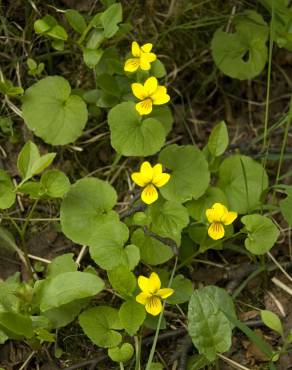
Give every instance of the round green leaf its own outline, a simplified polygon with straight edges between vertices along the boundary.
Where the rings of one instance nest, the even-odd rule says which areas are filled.
[[[171,130],[173,122],[173,116],[171,111],[169,107],[165,106],[155,106],[151,114],[147,117],[152,118],[153,118],[161,122],[165,130],[166,134],[167,135]]]
[[[122,326],[119,319],[118,310],[107,306],[99,306],[97,307],[91,308],[83,312],[79,316],[79,321],[80,325],[85,333],[92,341],[92,342],[100,347],[107,348],[115,347],[119,345],[122,340],[122,335],[115,330],[121,330]]]
[[[124,265],[121,265],[111,270],[107,271],[109,281],[112,286],[121,296],[126,298],[132,296],[133,293],[136,287],[136,279],[134,274],[130,271],[128,267]]]
[[[241,155],[234,155],[225,159],[222,163],[219,169],[219,178],[218,185],[224,192],[227,198],[229,205],[231,211],[235,211],[242,214],[247,213],[251,210],[256,209],[260,204],[260,198],[262,193],[268,186],[268,177],[264,168],[258,163],[249,157]]]
[[[134,102],[124,102],[111,109],[108,115],[108,121],[111,133],[111,143],[114,149],[119,153],[126,156],[147,156],[152,155],[158,152],[165,142],[166,132],[161,122],[153,118],[142,118],[136,110]]]
[[[209,185],[210,175],[208,168],[208,164],[203,154],[197,147],[189,145],[185,146],[179,146],[175,144],[168,146],[162,150],[159,156],[159,160],[166,168],[170,170],[171,176],[170,181],[164,186],[159,189],[164,198],[182,203],[192,198],[196,199],[203,195]]]
[[[232,332],[233,325],[231,323],[221,310],[223,310],[232,316],[236,317],[233,301],[226,291],[221,288],[214,286],[208,286],[201,289],[197,289],[193,294],[190,301],[188,311],[188,332],[192,339],[194,345],[197,349],[199,353],[203,355],[208,359],[212,361],[216,359],[217,353],[222,353],[228,351],[231,346]]]
[[[193,293],[194,290],[192,281],[188,279],[184,278],[184,276],[182,275],[177,275],[173,280],[171,287],[174,291],[174,294],[167,298],[167,303],[170,304],[180,304],[184,303],[188,301]]]
[[[108,354],[111,359],[116,362],[125,362],[131,359],[134,353],[134,349],[132,345],[129,343],[124,343],[119,347],[109,348],[108,350]]]
[[[161,236],[170,238],[176,241],[177,244],[180,244],[181,234],[182,229],[188,225],[189,219],[187,210],[184,206],[177,202],[160,200],[150,206],[147,210],[147,215],[151,217],[152,224],[151,225],[151,231]]]
[[[81,135],[87,121],[87,110],[86,105],[83,100],[79,97],[71,94],[71,88],[67,80],[62,77],[56,76],[51,77],[47,77],[39,81],[26,90],[23,100],[22,108],[24,120],[28,127],[34,132],[36,136],[40,137],[47,143],[55,145],[64,145],[75,141]]]
[[[13,339],[19,339],[22,337],[27,337],[29,338],[33,336],[33,330],[31,318],[20,313],[12,312],[0,312],[0,329],[9,337]]]
[[[126,248],[123,248],[124,243],[126,242],[129,236],[129,231],[125,224],[117,220],[118,221],[110,222],[106,223],[100,226],[94,236],[91,240],[90,247],[90,254],[92,258],[98,265],[104,269],[109,270],[113,269],[118,266],[122,264],[129,266],[128,258]]]
[[[120,308],[119,312],[119,316],[121,323],[128,334],[132,336],[136,334],[140,327],[143,323],[146,317],[146,311],[144,306],[140,304],[133,300],[129,300],[125,302],[124,302]]]
[[[0,169],[0,208],[2,209],[6,209],[12,206],[15,200],[16,195],[14,191],[14,186],[12,181],[9,176],[4,170]]]
[[[152,265],[156,265],[161,264],[169,260],[174,255],[170,247],[148,235],[145,235],[142,230],[136,230],[132,235],[131,242],[139,248],[140,250],[141,259],[146,263]]]
[[[203,196],[196,200],[194,199],[186,203],[186,207],[191,217],[201,222],[206,222],[206,214],[205,216],[206,209],[211,208],[214,203],[219,202],[226,206],[228,206],[227,198],[226,197],[224,193],[221,189],[214,187],[209,187],[206,192]]]
[[[117,213],[111,210],[115,204],[117,199],[117,195],[113,187],[106,182],[95,178],[83,178],[74,184],[64,198],[61,205],[60,214],[62,230],[66,236],[76,243],[88,245],[95,245],[109,230],[108,225],[115,227],[119,220]],[[107,229],[103,232],[103,228]]]
[[[278,238],[280,233],[277,227],[272,220],[262,215],[258,214],[251,215],[247,215],[241,218],[241,222],[245,225],[249,236],[245,239],[245,247],[252,253],[256,255],[261,255],[266,253],[273,247],[276,242]]]
[[[46,195],[52,198],[61,198],[69,191],[70,187],[70,182],[66,175],[62,172],[57,170],[51,170],[42,175],[40,182]]]
[[[213,38],[211,47],[212,51],[212,55],[216,65],[223,73],[233,78],[236,78],[241,80],[250,79],[258,75],[264,69],[267,59],[267,50],[266,43],[269,33],[269,29],[266,23],[263,19],[261,15],[252,10],[248,10],[243,15],[236,17],[234,21],[236,32],[234,33],[225,33],[221,27],[215,33]]]

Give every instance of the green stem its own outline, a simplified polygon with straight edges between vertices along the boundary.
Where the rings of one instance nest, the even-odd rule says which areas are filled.
[[[119,363],[120,367],[120,370],[124,370],[124,366],[122,362]]]
[[[135,363],[135,370],[141,370],[141,365],[140,361],[141,353],[141,341],[139,337],[137,336],[134,337],[135,347],[136,360]]]
[[[270,28],[269,50],[268,68],[267,85],[266,103],[265,112],[264,132],[263,145],[263,150],[265,151],[267,143],[268,126],[269,116],[269,111],[270,91],[271,70],[272,62],[273,43],[274,31],[274,1],[272,1],[272,12]]]
[[[179,264],[176,270],[178,270],[185,266],[186,265],[194,259],[195,257],[201,253],[200,249],[197,251],[189,257],[184,260],[181,264]],[[224,241],[230,240],[237,237],[239,235],[244,233],[241,231],[239,231],[231,236],[224,239]],[[211,249],[217,246],[223,240],[219,241],[221,240],[218,241],[208,247],[208,249]]]
[[[283,163],[284,154],[287,143],[289,131],[292,119],[292,97],[291,97],[289,110],[288,115],[288,119],[286,123],[283,141],[282,144],[279,162],[278,165],[277,173],[275,183],[276,186],[278,184],[281,172],[282,163]],[[274,204],[275,197],[276,193],[276,189],[274,189],[273,194],[272,200],[272,204]]]
[[[150,370],[153,359],[155,353],[158,337],[160,329],[161,323],[163,317],[163,313],[165,304],[165,301],[164,301],[161,313],[160,313],[156,330],[152,346],[149,356],[147,364],[145,370]],[[169,282],[168,287],[168,288],[171,287],[172,282],[173,280],[177,265],[178,257],[176,257],[175,260],[174,267],[173,267]]]

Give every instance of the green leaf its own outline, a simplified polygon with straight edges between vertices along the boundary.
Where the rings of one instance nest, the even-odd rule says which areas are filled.
[[[119,347],[109,348],[108,350],[108,354],[109,356],[113,361],[121,363],[121,362],[125,362],[131,359],[134,353],[134,349],[132,345],[129,343],[124,343]]]
[[[71,253],[68,253],[55,257],[52,261],[48,266],[48,268],[46,276],[47,278],[51,278],[63,273],[68,272],[73,272],[77,271],[78,267],[73,258],[75,254]]]
[[[18,169],[24,181],[25,181],[36,175],[40,173],[52,163],[57,153],[49,153],[41,156],[37,147],[32,141],[28,141],[24,146],[19,154],[17,163]]]
[[[125,247],[123,251],[124,253],[125,258],[125,262],[126,266],[128,266],[130,270],[133,270],[138,264],[140,260],[140,251],[138,247],[134,245],[130,244]]]
[[[47,35],[57,40],[65,41],[68,39],[68,35],[66,31],[63,27],[58,24],[53,27],[53,28],[46,32]]]
[[[171,287],[174,291],[174,294],[167,298],[167,303],[170,304],[181,304],[187,302],[190,298],[194,291],[193,285],[192,281],[186,278],[185,279],[183,275],[177,275],[173,280]]]
[[[282,337],[283,335],[283,327],[281,322],[278,316],[274,313],[270,311],[266,310],[261,310],[261,318],[263,322],[266,326],[280,334]]]
[[[1,329],[0,332],[0,344],[4,344],[9,338]],[[0,368],[0,370],[5,370],[4,368]]]
[[[15,251],[16,247],[15,239],[12,233],[7,229],[1,226],[0,227],[0,248],[10,249],[11,250]]]
[[[164,186],[159,189],[164,198],[182,203],[192,198],[196,199],[203,195],[209,184],[210,178],[210,174],[208,170],[208,164],[203,154],[197,147],[189,145],[181,146],[174,144],[168,146],[162,150],[159,156],[159,160],[165,167],[171,171],[171,177],[169,182]]]
[[[145,235],[142,230],[137,230],[132,234],[131,241],[132,243],[137,246],[140,250],[141,259],[146,263],[152,265],[156,265],[161,264],[167,261],[173,257],[173,253],[170,247],[148,235]]]
[[[52,170],[43,174],[40,181],[42,188],[46,195],[52,198],[61,198],[69,191],[70,187],[70,182],[66,175],[62,172],[57,170]]]
[[[227,351],[231,348],[232,330],[233,326],[220,309],[223,309],[233,317],[236,317],[234,306],[232,299],[224,289],[214,286],[208,286],[203,288],[195,290],[190,300],[188,312],[188,331],[196,348],[200,354],[204,355],[207,359],[211,361],[215,360],[217,353],[222,353]]]
[[[115,35],[119,28],[118,25],[122,20],[122,7],[120,3],[117,3],[112,5],[107,9],[102,14],[100,18],[102,25],[104,29],[104,35],[106,38],[110,38]]]
[[[124,298],[131,297],[136,287],[136,279],[134,274],[130,271],[128,267],[121,265],[111,270],[107,271],[108,278],[110,283],[115,290]]]
[[[157,362],[152,362],[150,365],[149,370],[163,370],[163,368],[164,368],[162,364]]]
[[[256,255],[261,255],[266,253],[273,247],[277,240],[280,234],[279,230],[272,220],[262,215],[258,214],[251,215],[247,215],[241,218],[241,222],[245,225],[249,236],[245,239],[245,247],[252,253]]]
[[[13,205],[15,201],[16,195],[14,191],[14,185],[11,179],[7,173],[4,170],[0,169],[0,209],[5,209],[9,208]]]
[[[250,79],[260,74],[264,68],[267,60],[267,50],[266,43],[269,33],[269,29],[266,23],[263,19],[261,15],[252,10],[247,10],[242,15],[235,17],[234,21],[236,33],[225,33],[221,27],[215,33],[213,37],[211,46],[213,59],[218,68],[225,74],[233,78],[236,78],[241,80]]]
[[[40,308],[41,311],[46,311],[56,307],[59,307],[75,300],[93,296],[99,293],[104,287],[104,282],[97,276],[91,273],[75,271],[76,272],[66,272],[58,274],[50,279],[46,279],[40,288],[39,292]]]
[[[196,200],[194,199],[186,203],[186,207],[191,217],[200,222],[205,223],[206,221],[206,217],[205,213],[207,209],[212,207],[214,203],[219,202],[227,207],[228,205],[227,199],[224,193],[220,188],[214,187],[209,187],[206,192],[203,196]]]
[[[40,137],[47,143],[55,145],[64,145],[75,141],[81,135],[87,121],[87,109],[85,103],[80,97],[71,94],[71,88],[67,80],[59,76],[47,77],[37,82],[26,90],[23,100],[22,110],[25,122],[29,128],[33,131],[36,136]]]
[[[122,247],[129,237],[129,231],[125,224],[118,221],[105,224],[99,228],[99,232],[94,238],[90,246],[90,254],[92,259],[103,269],[110,270],[122,264],[130,267],[128,260],[127,249]]]
[[[213,129],[209,137],[208,144],[208,148],[212,155],[216,157],[220,156],[224,153],[228,146],[229,140],[228,132],[226,124],[224,121],[222,121],[216,125]]]
[[[150,113],[152,114],[148,115],[149,118],[153,118],[159,121],[163,126],[167,135],[168,135],[172,128],[173,122],[173,116],[171,111],[169,107],[165,106],[158,106]]]
[[[285,191],[287,195],[285,199],[281,200],[279,203],[282,215],[290,227],[291,225],[292,227],[292,186],[286,186]]]
[[[161,236],[170,238],[176,241],[177,244],[180,244],[181,235],[182,229],[188,225],[189,219],[187,210],[184,206],[177,202],[160,200],[149,206],[146,212],[147,216],[151,217],[151,231]]]
[[[111,74],[107,74],[103,73],[105,74],[101,74],[97,77],[96,82],[97,86],[103,90],[105,92],[118,98],[120,97],[121,93],[119,86],[115,77],[110,75]]]
[[[231,211],[235,211],[239,213],[244,214],[260,206],[260,198],[262,193],[268,186],[268,177],[264,168],[258,163],[249,157],[241,155],[232,155],[223,161],[219,169],[219,180],[217,186],[223,190],[227,198],[229,206]]]
[[[100,306],[91,308],[83,312],[79,315],[79,323],[86,335],[90,338],[92,342],[100,347],[105,348],[109,348],[118,346],[122,340],[122,335],[115,330],[121,330],[122,326],[119,319],[118,310],[107,306]]]
[[[111,133],[111,145],[117,152],[125,156],[147,156],[152,155],[158,152],[165,142],[166,132],[161,122],[153,118],[142,119],[138,112],[136,111],[134,102],[126,102],[119,104],[110,110],[108,116],[108,121]]]
[[[20,339],[21,337],[25,337],[29,338],[33,336],[32,322],[30,318],[26,316],[19,313],[13,312],[0,312],[0,328],[9,338],[16,339]]]
[[[84,48],[83,51],[83,58],[85,63],[89,68],[93,68],[97,65],[101,58],[103,53],[103,50],[101,49],[96,50],[94,49]]]
[[[65,44],[63,40],[55,39],[52,42],[52,46],[55,50],[62,51],[64,50]]]
[[[108,231],[103,232],[103,228],[108,226],[119,227],[119,218],[116,212],[111,210],[117,202],[117,195],[113,187],[106,182],[95,178],[83,178],[74,184],[64,198],[61,205],[60,214],[62,230],[66,236],[76,243],[84,245],[95,245],[99,242],[100,238],[106,238]],[[111,240],[111,234],[107,235]]]
[[[151,76],[153,76],[157,78],[161,78],[165,76],[166,74],[166,70],[164,64],[158,59],[157,59],[152,63],[151,64]]]
[[[37,34],[44,34],[58,24],[55,18],[49,15],[47,15],[41,19],[37,20],[34,24],[34,29]]]
[[[196,252],[203,253],[207,251],[207,250],[212,249],[218,250],[222,249],[222,241],[220,240],[215,241],[208,236],[208,225],[192,224],[187,229],[190,237],[195,243],[199,245],[199,250]],[[231,226],[226,226],[225,228],[226,232],[226,236],[228,236],[228,227],[233,227]]]
[[[66,18],[70,25],[74,30],[80,34],[82,34],[85,30],[87,26],[84,18],[78,11],[71,9],[67,10],[66,10],[65,14]]]
[[[144,306],[140,304],[133,300],[128,300],[121,305],[119,312],[119,316],[121,323],[128,334],[132,336],[135,335],[143,323],[146,317],[146,311]]]
[[[76,300],[61,306],[57,308],[53,308],[42,313],[44,317],[49,320],[49,328],[52,329],[61,328],[66,326],[74,320],[78,316],[80,312],[84,307],[88,306],[89,301],[88,297],[84,299]]]

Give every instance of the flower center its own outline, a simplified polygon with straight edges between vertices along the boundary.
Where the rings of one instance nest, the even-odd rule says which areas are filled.
[[[215,222],[214,221],[213,226],[215,232],[219,232],[221,229],[221,222]]]

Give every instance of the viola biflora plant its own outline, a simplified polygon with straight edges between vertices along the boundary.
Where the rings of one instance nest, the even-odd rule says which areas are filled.
[[[122,367],[136,363],[136,369],[162,369],[163,365],[153,364],[158,332],[169,325],[165,310],[188,317],[184,322],[197,354],[191,360],[193,370],[215,362],[218,355],[230,349],[235,326],[249,335],[248,328],[238,320],[233,299],[224,289],[216,286],[196,287],[189,278],[187,266],[196,257],[210,249],[223,250],[232,242],[253,261],[262,260],[277,242],[279,230],[272,217],[268,203],[269,195],[275,191],[262,164],[239,152],[226,151],[229,144],[228,125],[223,121],[215,125],[205,146],[168,144],[167,137],[172,128],[173,116],[168,104],[176,93],[167,84],[165,68],[155,53],[155,46],[146,40],[139,44],[135,41],[128,45],[129,55],[121,55],[112,41],[128,32],[130,25],[122,23],[122,5],[115,2],[104,11],[86,19],[75,10],[66,10],[67,29],[49,14],[35,22],[35,32],[49,41],[53,49],[62,50],[77,47],[87,67],[93,71],[96,85],[89,89],[75,88],[62,76],[45,76],[46,67],[28,59],[29,72],[37,81],[23,91],[2,79],[2,91],[11,102],[16,95],[23,104],[17,108],[33,138],[19,152],[17,162],[18,175],[16,183],[4,169],[0,170],[1,245],[14,251],[26,270],[26,280],[16,274],[0,283],[0,343],[10,339],[24,341],[37,352],[45,342],[54,342],[62,348],[57,332],[61,328],[76,323],[87,337],[98,347],[106,350],[110,359]],[[54,159],[60,155],[60,147],[72,144],[81,137],[87,122],[103,114],[107,115],[111,146],[116,155],[113,167],[124,157],[129,157],[130,184],[131,192],[118,192],[109,182],[95,176],[87,176],[74,180],[54,167]],[[41,270],[34,264],[27,249],[27,237],[31,219],[37,214],[37,204],[51,204],[56,213],[52,222],[58,222],[60,232],[83,251],[78,256],[68,253],[57,256]],[[265,54],[266,26],[256,14],[250,12],[247,18],[241,18],[235,23],[237,32],[242,34],[252,18],[258,20],[254,26],[260,35],[258,42]],[[278,184],[276,189],[286,192],[286,197],[271,209],[280,211],[288,224],[292,226],[292,187]],[[271,350],[260,337],[255,340],[264,348],[271,367],[292,342],[292,333],[285,339],[284,349]],[[157,330],[150,355],[143,346],[143,334],[146,328]],[[219,29],[212,44],[215,61],[218,64],[219,40],[228,37]],[[263,311],[264,321],[282,334],[282,327],[278,320]],[[14,211],[24,199],[29,206],[25,218],[14,218]],[[231,67],[224,57],[220,69]],[[239,68],[234,77],[246,76]],[[81,259],[88,249],[90,258]],[[249,31],[244,37],[252,37],[254,33]],[[118,201],[127,204],[123,209]],[[35,143],[42,143],[41,151]],[[256,73],[262,64],[257,64]]]

